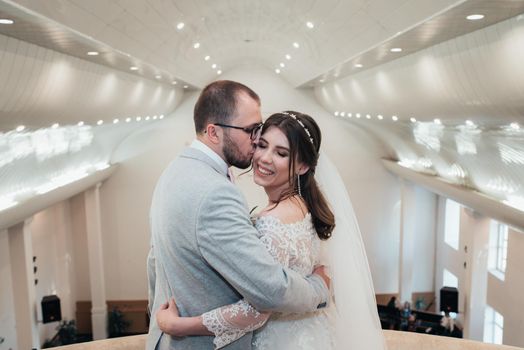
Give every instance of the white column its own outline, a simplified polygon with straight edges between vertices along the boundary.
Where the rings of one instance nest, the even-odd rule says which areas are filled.
[[[466,275],[464,319],[464,337],[471,340],[483,341],[484,318],[487,296],[487,292],[489,241],[490,219],[479,214],[471,210],[466,210],[468,221],[467,226],[470,231],[469,234],[470,239],[466,254]]]
[[[24,223],[20,223],[8,229],[8,233],[10,256],[10,261],[12,281],[16,328],[17,340],[19,349],[25,349],[40,348],[40,344],[36,312],[36,307],[33,266],[33,255],[31,237],[31,233],[29,229],[29,225],[32,219],[28,219]]]
[[[399,276],[400,280],[399,285],[399,298],[401,303],[408,301],[412,304],[413,282],[413,268],[415,249],[415,233],[416,201],[416,197],[415,188],[413,184],[402,179],[401,188],[401,196],[400,247]]]
[[[91,313],[92,319],[93,339],[96,340],[107,338],[107,312],[105,288],[101,224],[100,198],[99,193],[100,183],[94,187],[87,190],[85,194],[86,227],[88,248],[89,270],[90,283],[92,307]]]
[[[56,265],[57,293],[61,300],[61,308],[62,318],[70,320],[75,318],[75,303],[76,299],[75,290],[74,260],[71,255],[73,242],[71,223],[71,213],[68,199],[55,206],[56,230],[55,234],[56,238]]]

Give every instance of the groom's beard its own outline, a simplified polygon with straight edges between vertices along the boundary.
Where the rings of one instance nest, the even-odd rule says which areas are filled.
[[[227,133],[224,133],[224,138],[223,153],[226,161],[229,165],[234,166],[240,169],[244,169],[248,168],[251,164],[252,158],[252,153],[243,156],[237,145],[231,139]]]

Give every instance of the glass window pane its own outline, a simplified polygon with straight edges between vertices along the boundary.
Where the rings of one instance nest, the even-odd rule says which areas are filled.
[[[460,249],[459,248],[459,239],[460,217],[460,205],[456,202],[448,199],[446,200],[445,219],[445,224],[444,241],[450,246],[456,250]]]
[[[452,287],[458,288],[458,278],[452,273],[446,269],[444,269],[443,272],[443,286]]]

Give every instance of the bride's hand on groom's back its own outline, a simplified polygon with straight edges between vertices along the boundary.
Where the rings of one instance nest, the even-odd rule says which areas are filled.
[[[174,299],[172,298],[167,302],[161,305],[156,314],[156,320],[159,327],[163,332],[169,334],[173,336],[185,336],[185,334],[181,334],[181,331],[178,326],[178,322],[180,318],[179,312]]]
[[[327,268],[323,265],[321,265],[314,268],[313,273],[321,277],[325,283],[328,288],[330,288],[330,277],[329,279],[326,269]]]
[[[214,335],[203,324],[202,316],[185,317],[181,317],[178,310],[175,299],[171,298],[169,302],[161,305],[156,314],[156,319],[159,329],[165,333],[175,337],[183,337],[193,335]]]

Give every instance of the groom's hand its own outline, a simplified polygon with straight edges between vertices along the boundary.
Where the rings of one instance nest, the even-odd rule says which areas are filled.
[[[317,266],[313,271],[313,274],[316,274],[321,277],[324,281],[327,287],[330,288],[330,281],[331,281],[326,272],[326,269],[324,265],[319,265],[321,266]]]

